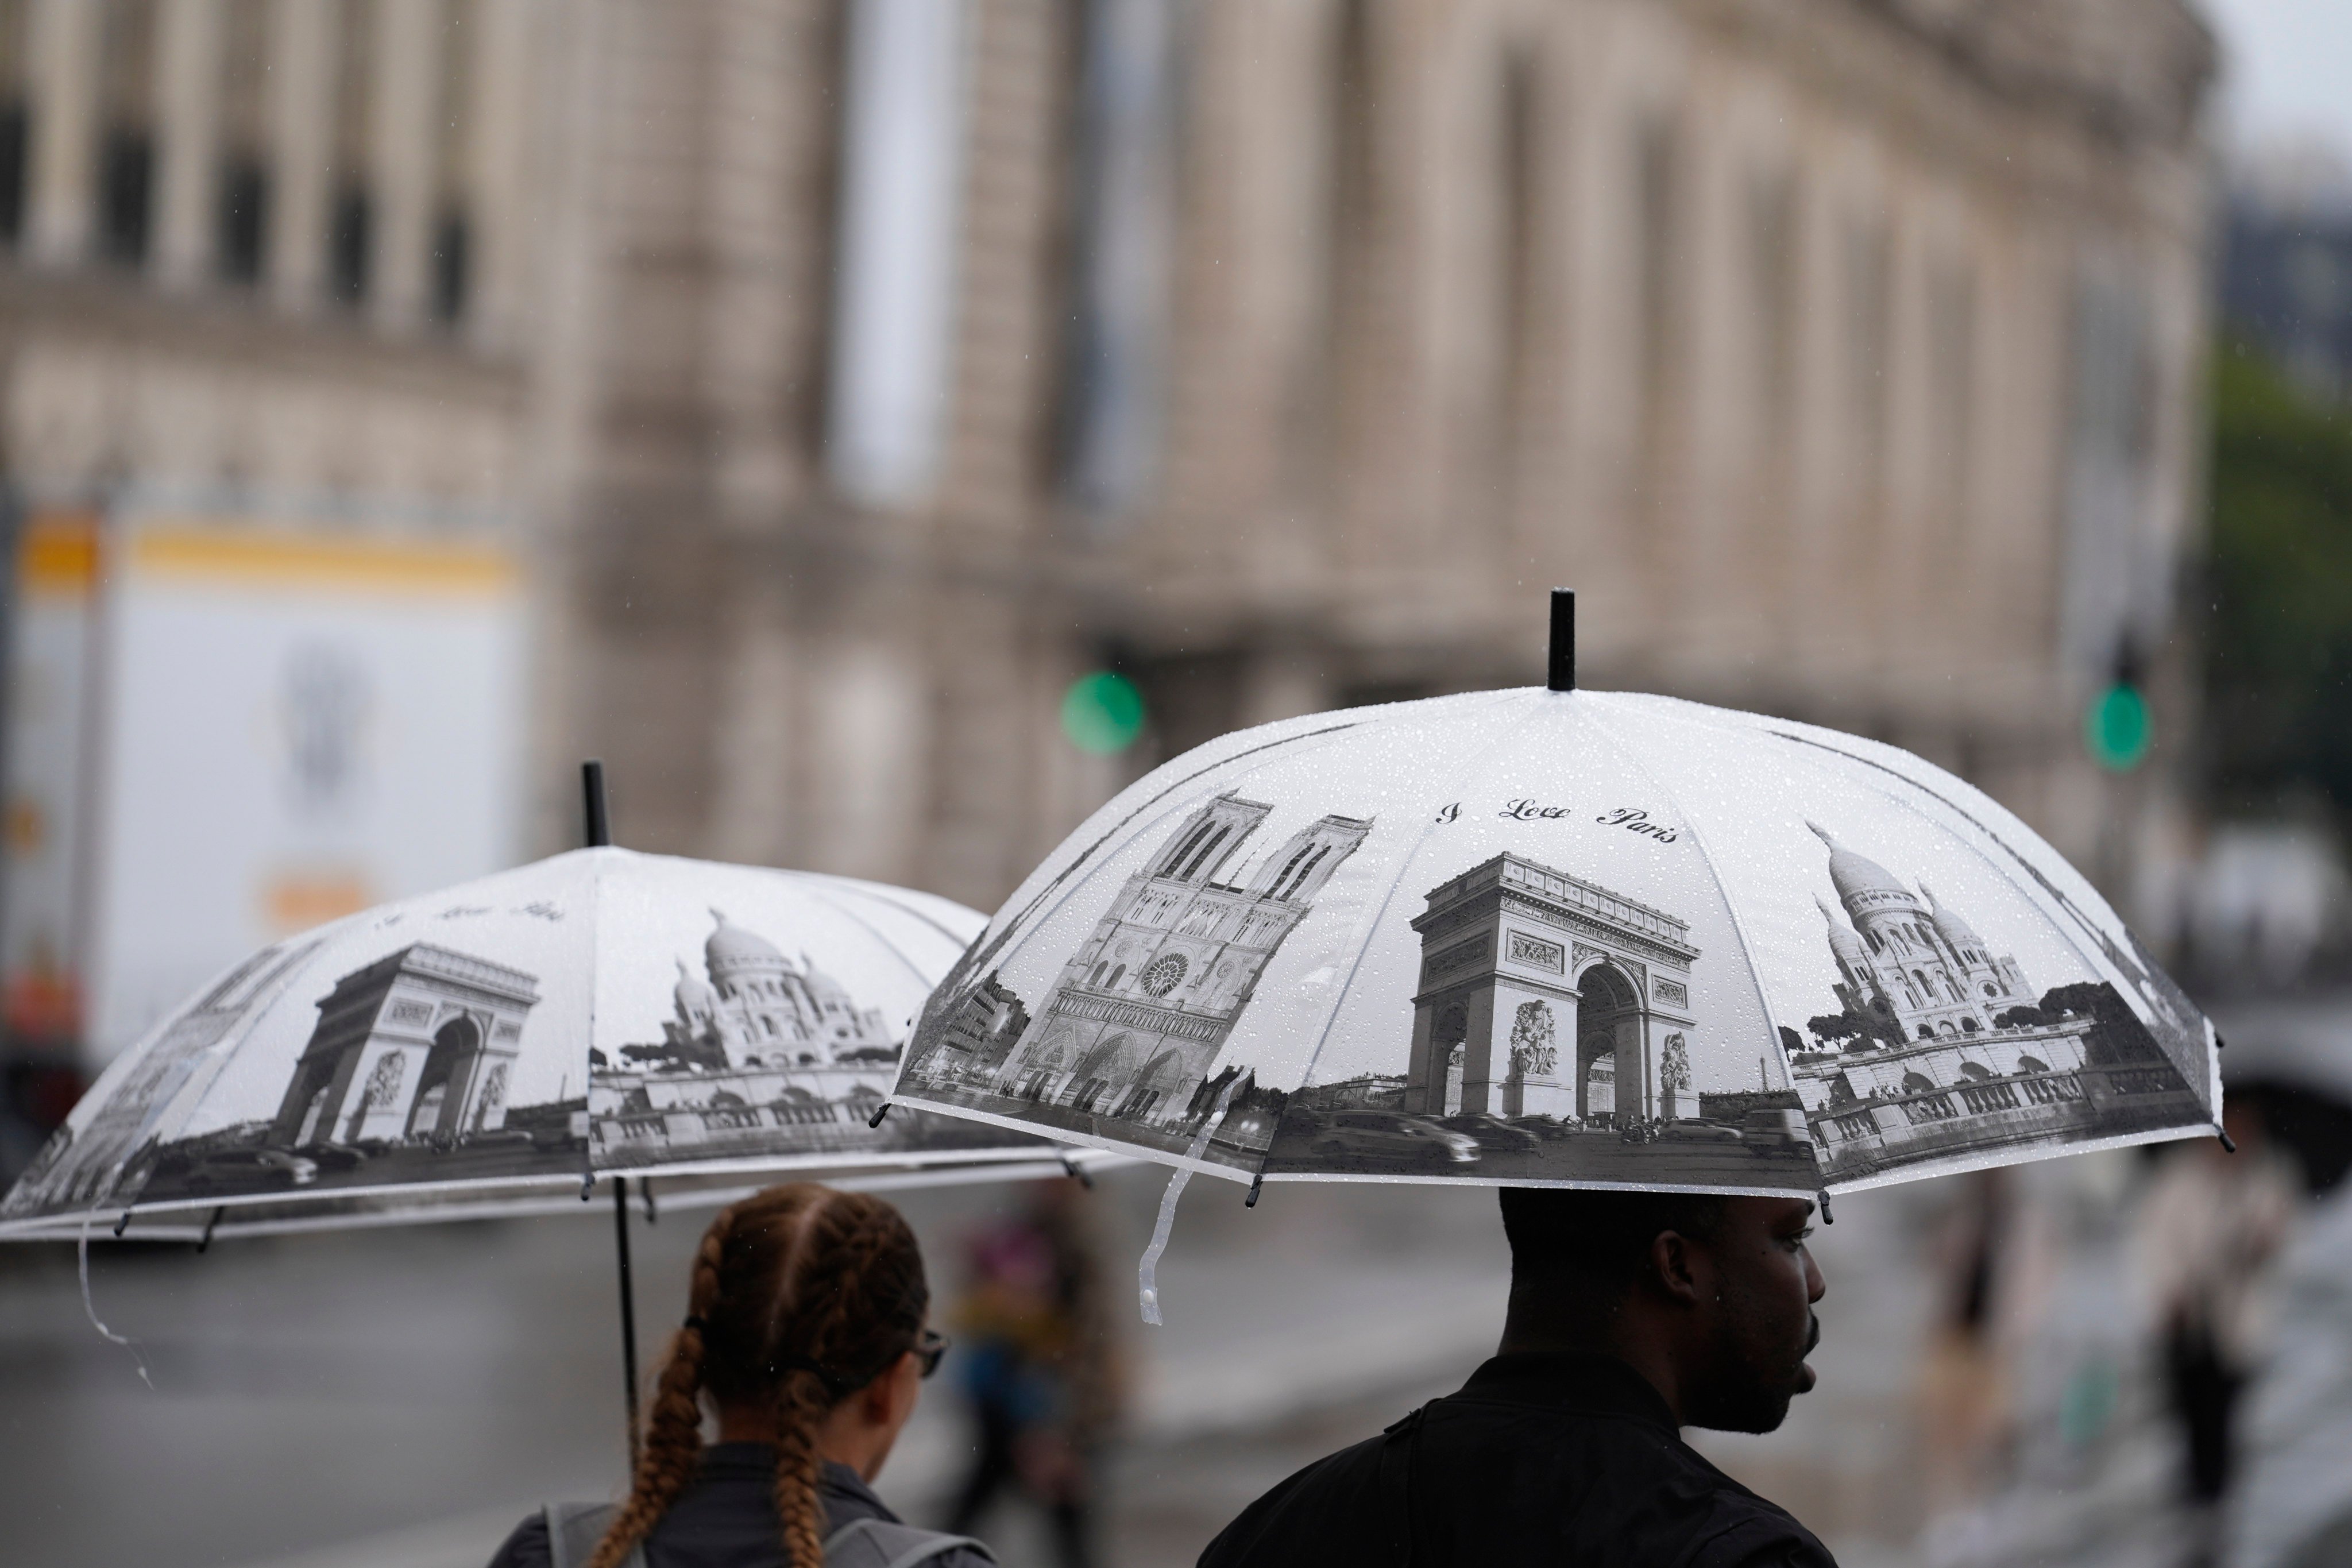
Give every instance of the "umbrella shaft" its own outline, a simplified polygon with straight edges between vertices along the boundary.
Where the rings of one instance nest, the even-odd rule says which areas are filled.
[[[613,1187],[621,1332],[628,1441],[631,1468],[634,1474],[638,1452],[638,1376],[625,1177],[614,1177]]]

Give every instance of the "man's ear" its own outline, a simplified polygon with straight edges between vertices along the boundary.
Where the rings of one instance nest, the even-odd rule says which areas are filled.
[[[1679,1233],[1669,1230],[1661,1232],[1653,1238],[1650,1253],[1651,1271],[1658,1287],[1676,1301],[1696,1306],[1712,1292],[1711,1270],[1696,1242]]]

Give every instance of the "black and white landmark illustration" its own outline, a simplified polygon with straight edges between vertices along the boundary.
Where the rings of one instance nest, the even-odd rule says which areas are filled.
[[[866,1121],[895,1077],[902,1039],[880,1008],[861,1007],[847,989],[804,955],[797,961],[715,908],[698,975],[679,960],[670,1017],[662,1021],[660,1041],[620,1047],[616,1061],[599,1052],[593,1058],[587,1122],[599,1164],[652,1164],[666,1159],[803,1148],[813,1153],[896,1147],[919,1122],[908,1113],[875,1131]],[[965,1131],[975,1143],[989,1138],[984,1129],[930,1119],[926,1129],[933,1142]]]
[[[1688,1053],[1696,1034],[1690,980],[1698,954],[1684,921],[1643,903],[1522,857],[1506,852],[1432,889],[1412,927],[1422,937],[1422,958],[1402,1110],[1409,1114],[1538,1116],[1576,1122],[1650,1121],[1699,1114],[1690,1092]]]
[[[433,944],[416,942],[342,977],[319,1005],[320,1017],[272,1124],[272,1142],[285,1146],[415,1140],[448,1142],[504,1127],[509,1085],[525,1020],[540,998],[535,975]]]
[[[1123,1134],[1180,1145],[1210,1112],[1213,1066],[1267,965],[1312,907],[1314,898],[1370,833],[1370,822],[1330,814],[1305,826],[1260,862],[1245,885],[1218,879],[1275,806],[1227,793],[1192,812],[1121,889],[1034,1013],[992,972],[948,1010],[934,1037],[921,1041],[908,1079],[958,1102],[1079,1130],[1097,1118],[1125,1123]],[[1242,1069],[1228,1067],[1223,1076],[1237,1084]]]
[[[202,1092],[223,1059],[215,1048],[241,1023],[274,997],[287,976],[320,945],[316,938],[271,945],[247,958],[167,1025],[85,1127],[62,1126],[0,1206],[0,1218],[71,1204],[102,1204],[136,1192],[146,1173],[144,1163],[132,1159],[147,1146],[160,1118],[177,1102]]]
[[[1838,977],[1831,987],[1843,1011],[1811,1019],[1811,1049],[1791,1053],[1790,1070],[1829,1175],[1847,1179],[1895,1165],[2053,1137],[2086,1140],[2173,1125],[2196,1115],[2197,1101],[2187,1079],[2112,983],[2085,981],[2038,994],[2014,957],[1995,952],[1961,916],[1923,886],[1916,893],[1885,868],[1814,825],[1829,853],[1829,873],[1842,910],[1821,904]]]

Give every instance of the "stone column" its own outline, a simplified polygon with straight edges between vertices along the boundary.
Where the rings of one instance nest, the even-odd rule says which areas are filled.
[[[1469,1008],[1468,1032],[1465,1039],[1459,1110],[1465,1113],[1496,1113],[1499,1109],[1499,1092],[1503,1079],[1496,1070],[1497,1044],[1496,1037],[1497,1007],[1492,977],[1465,998]],[[1503,1069],[1507,1072],[1507,1039],[1501,1046]]]
[[[369,137],[369,182],[375,216],[371,236],[371,310],[379,326],[401,330],[419,323],[425,313],[433,212],[437,105],[436,91],[441,28],[447,24],[446,5],[427,0],[400,0],[377,6],[373,68],[375,78]]]
[[[92,237],[97,181],[99,59],[103,8],[90,0],[34,0],[28,22],[28,76],[33,103],[27,234],[30,256],[47,266],[70,266],[88,260]]]
[[[335,74],[333,0],[276,0],[269,28],[269,118],[273,170],[266,275],[282,308],[299,311],[315,310],[321,300],[329,233],[332,92]]]
[[[157,272],[168,286],[185,289],[201,283],[213,258],[219,173],[218,151],[224,37],[224,0],[172,0],[160,8],[157,65],[160,174]]]

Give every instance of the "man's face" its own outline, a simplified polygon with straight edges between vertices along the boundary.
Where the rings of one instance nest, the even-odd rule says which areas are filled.
[[[1784,1420],[1790,1398],[1813,1387],[1817,1376],[1805,1360],[1820,1338],[1819,1321],[1811,1309],[1825,1293],[1825,1283],[1804,1242],[1811,1234],[1811,1204],[1801,1199],[1737,1197],[1727,1199],[1721,1224],[1698,1247],[1713,1275],[1714,1291],[1706,1314],[1706,1372],[1685,1393],[1685,1418],[1693,1426],[1756,1434],[1773,1430]]]

